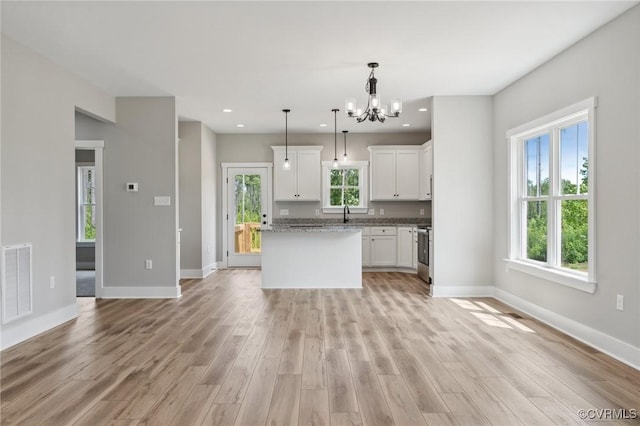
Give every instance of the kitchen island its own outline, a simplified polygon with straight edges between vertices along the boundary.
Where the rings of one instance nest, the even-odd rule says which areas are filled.
[[[357,227],[341,226],[283,226],[261,231],[262,257],[262,288],[362,288],[362,242],[361,229]]]

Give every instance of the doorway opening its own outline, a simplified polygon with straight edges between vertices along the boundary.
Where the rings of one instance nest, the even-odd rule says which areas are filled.
[[[225,222],[223,226],[224,258],[227,267],[261,267],[261,237],[260,230],[270,228],[271,224],[272,197],[271,180],[272,164],[233,164],[223,164],[223,209]]]
[[[104,145],[103,141],[75,141],[76,203],[76,297],[101,297],[103,282],[103,216],[102,175],[103,165],[102,152]]]

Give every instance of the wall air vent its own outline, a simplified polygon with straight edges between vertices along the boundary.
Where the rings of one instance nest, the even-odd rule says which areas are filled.
[[[31,244],[22,244],[2,247],[1,266],[2,280],[1,284],[2,308],[2,322],[7,323],[32,313],[33,308],[32,275],[32,248]]]

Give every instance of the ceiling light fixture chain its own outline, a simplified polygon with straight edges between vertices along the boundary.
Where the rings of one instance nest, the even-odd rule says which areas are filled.
[[[402,111],[402,101],[398,98],[391,99],[391,110],[389,111],[386,105],[383,105],[380,98],[377,93],[377,79],[375,76],[375,69],[380,65],[375,62],[371,62],[366,65],[372,69],[365,85],[365,92],[369,95],[366,108],[362,112],[362,108],[357,108],[355,98],[347,98],[345,101],[345,110],[348,116],[356,119],[358,123],[368,120],[372,122],[378,121],[382,123],[389,117],[398,117]]]
[[[290,168],[290,163],[288,157],[288,114],[290,111],[290,109],[284,109],[282,110],[285,114],[285,159],[283,165],[283,169],[285,170],[289,170]]]
[[[334,114],[334,156],[333,167],[335,170],[339,166],[337,158],[337,112],[340,110],[335,108],[331,110]]]

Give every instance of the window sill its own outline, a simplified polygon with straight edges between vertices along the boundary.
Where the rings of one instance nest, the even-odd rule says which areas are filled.
[[[597,283],[589,281],[586,277],[582,277],[578,275],[547,267],[537,265],[523,261],[511,259],[504,259],[507,270],[514,270],[538,277],[543,279],[563,285],[592,294],[596,292]]]
[[[338,214],[343,214],[344,212],[344,208],[342,207],[323,207],[322,209],[323,213]],[[368,212],[368,208],[366,207],[350,207],[349,210],[351,214],[359,214],[357,213],[363,214]]]
[[[93,241],[77,241],[76,243],[76,247],[95,247],[95,242]]]

